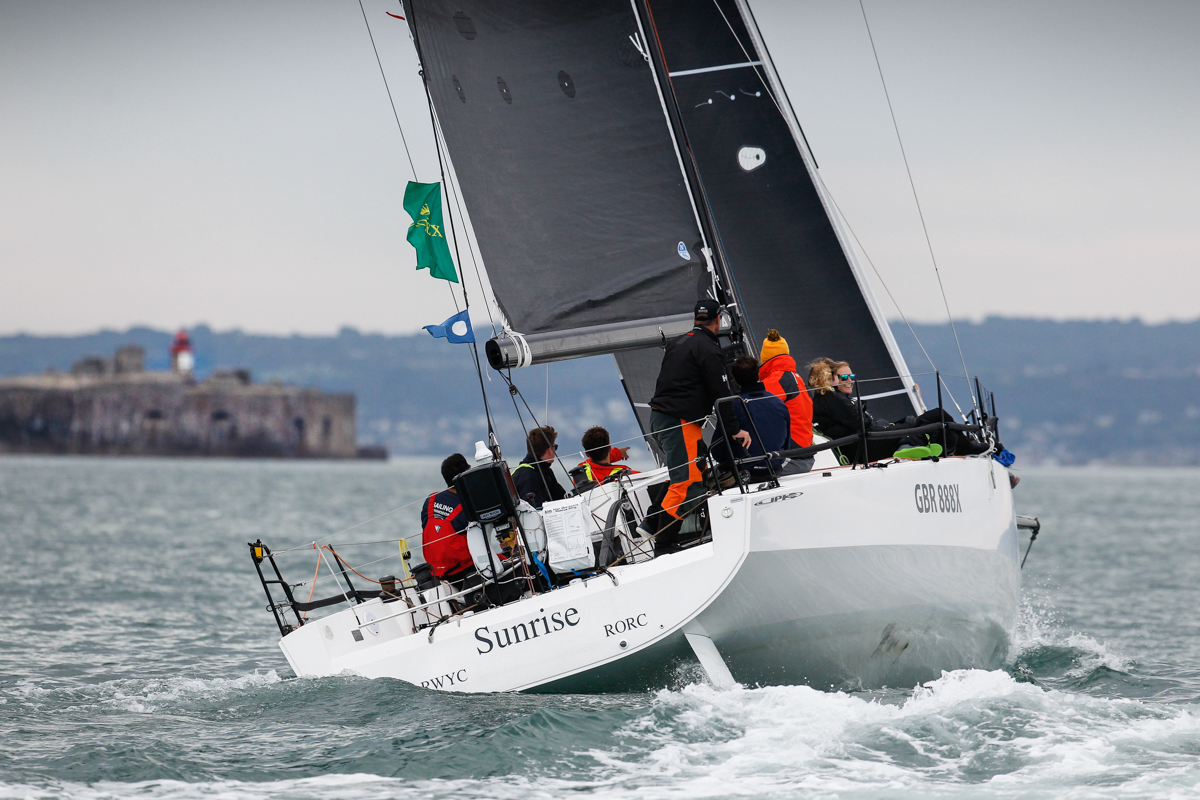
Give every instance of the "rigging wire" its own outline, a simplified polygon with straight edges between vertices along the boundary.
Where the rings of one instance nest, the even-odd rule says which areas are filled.
[[[953,318],[951,313],[925,219],[898,125],[869,23],[863,0],[858,0],[885,96],[910,185],[944,305],[965,374],[969,374]],[[972,401],[978,411],[975,397],[972,392]]]
[[[412,506],[420,502],[424,502],[425,498],[420,498],[393,509],[367,520],[348,527],[315,541],[294,547],[272,551],[277,555],[293,551],[304,549],[311,549],[319,542],[326,542],[335,537],[383,518]]]
[[[515,399],[520,393],[518,388],[512,383],[510,375],[506,376],[502,374],[508,384],[510,397],[513,403],[516,414],[525,436],[527,447],[529,446],[529,431],[526,427],[520,410]],[[536,461],[531,466],[537,473],[543,485],[547,499],[552,498],[548,482],[539,465],[540,459],[539,455],[529,450],[528,452]],[[530,410],[531,419],[538,428],[536,419]],[[555,457],[558,458],[556,447]],[[524,402],[524,396],[521,401]]]
[[[861,241],[832,194],[822,179],[821,183],[839,215],[874,272],[883,288],[924,355],[929,362],[931,368],[936,371],[937,367],[921,340],[896,299]],[[945,390],[961,415],[962,411],[948,385],[945,385]]]
[[[411,168],[414,182],[418,181],[416,169],[410,153],[394,101],[378,51],[365,11],[362,0],[358,0],[362,14],[381,74],[400,134],[407,158]]]
[[[543,427],[543,424],[538,422],[535,414],[521,391],[511,379],[511,368],[507,373],[501,372],[500,375],[505,380],[509,387],[509,392],[513,399],[514,406],[516,409],[516,397],[520,397],[522,403],[525,407],[535,427]],[[563,470],[569,476],[569,472],[556,449],[555,459]],[[518,407],[517,411],[518,417],[524,430],[524,424]],[[528,431],[526,431],[526,436],[528,439]],[[547,493],[549,493],[548,485],[547,488]]]

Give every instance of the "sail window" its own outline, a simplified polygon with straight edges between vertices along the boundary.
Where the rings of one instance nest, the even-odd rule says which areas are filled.
[[[766,160],[766,154],[763,149],[755,147],[746,146],[741,148],[737,154],[739,166],[746,172],[750,172],[762,166]]]
[[[461,102],[466,103],[466,98],[465,93],[461,83],[456,75],[452,75],[452,82],[456,92]]]
[[[563,92],[570,98],[574,98],[576,93],[574,82],[569,74],[563,70],[558,73],[558,79],[559,85]]]
[[[497,77],[497,86],[504,100],[508,104],[512,105],[512,96],[507,84],[502,77]]]
[[[466,40],[474,40],[477,36],[477,32],[472,19],[460,10],[453,15],[453,20],[458,31]]]

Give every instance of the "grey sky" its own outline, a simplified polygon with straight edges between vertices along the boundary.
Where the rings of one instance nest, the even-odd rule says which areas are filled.
[[[400,198],[411,174],[356,1],[337,2],[0,2],[0,332],[65,333],[142,323],[163,326],[199,323],[264,332],[332,332],[343,324],[385,333],[410,331],[454,312],[445,286],[414,270]],[[867,2],[867,10],[954,315],[1182,318],[1200,317],[1200,159],[1195,142],[1200,125],[1200,5],[1194,3]],[[752,4],[825,179],[904,311],[917,320],[937,320],[944,315],[857,2],[759,2]],[[385,15],[399,3],[368,0],[366,6],[421,180],[437,179],[427,113],[405,24]]]

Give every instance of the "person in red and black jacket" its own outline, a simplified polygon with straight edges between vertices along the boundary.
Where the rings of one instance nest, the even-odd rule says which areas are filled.
[[[608,431],[600,426],[595,426],[585,431],[581,443],[587,458],[571,471],[572,479],[591,481],[601,483],[616,473],[624,472],[630,474],[638,473],[627,466],[613,463],[627,458],[630,447],[618,448],[610,447],[610,437]]]
[[[430,495],[421,510],[422,538],[422,554],[435,576],[454,583],[464,577],[466,573],[474,568],[473,561],[467,545],[466,532],[468,522],[459,497],[453,485],[456,477],[470,467],[463,454],[456,453],[443,460],[441,467],[441,474],[448,488]]]

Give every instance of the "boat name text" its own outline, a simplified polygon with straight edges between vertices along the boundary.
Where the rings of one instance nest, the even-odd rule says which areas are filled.
[[[447,688],[466,681],[466,669],[459,669],[458,671],[448,673],[434,677],[428,680],[421,681],[420,685],[424,688],[440,689]]]
[[[540,635],[548,635],[579,624],[579,611],[575,608],[569,608],[563,612],[554,612],[548,616],[535,617],[527,623],[523,622],[492,632],[486,625],[475,630],[474,637],[487,648],[477,645],[477,652],[482,655],[490,653],[497,647],[502,648],[536,638]],[[537,631],[539,623],[542,627],[542,632]],[[539,613],[544,613],[544,609],[539,609]]]
[[[914,496],[916,508],[919,513],[963,513],[958,484],[916,484],[914,488]]]
[[[611,624],[605,624],[604,629],[607,637],[627,632],[639,627],[643,627],[647,625],[646,614],[642,613],[635,617],[623,619]]]

